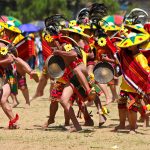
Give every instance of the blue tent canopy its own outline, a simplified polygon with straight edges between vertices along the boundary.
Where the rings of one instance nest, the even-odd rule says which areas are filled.
[[[36,21],[31,22],[31,24],[35,25],[41,29],[42,31],[45,27],[44,21],[38,20]]]
[[[19,26],[19,28],[22,32],[23,33],[30,33],[37,32],[41,29],[37,26],[32,24],[23,24]]]

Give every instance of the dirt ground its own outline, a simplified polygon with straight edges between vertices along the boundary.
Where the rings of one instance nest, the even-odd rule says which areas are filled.
[[[114,132],[113,130],[116,125],[118,125],[118,118],[117,103],[113,103],[108,106],[110,112],[108,117],[107,115],[107,122],[100,128],[98,128],[98,116],[96,113],[96,108],[93,106],[88,108],[89,111],[92,111],[94,122],[94,127],[83,127],[83,131],[79,133],[70,133],[64,129],[63,125],[64,123],[63,110],[60,105],[56,116],[55,123],[50,126],[48,130],[42,130],[41,127],[46,120],[48,115],[49,107],[49,103],[48,99],[49,93],[49,83],[45,90],[44,96],[32,101],[30,108],[24,109],[25,102],[23,97],[20,91],[18,97],[20,103],[17,108],[12,109],[14,112],[19,114],[20,118],[19,125],[20,123],[20,129],[16,130],[7,130],[3,129],[8,125],[8,120],[1,109],[0,110],[0,150],[63,150],[61,149],[68,150],[109,150],[113,149],[124,150],[150,150],[150,143],[149,139],[150,135],[150,127],[144,129],[142,126],[142,123],[138,123],[139,127],[137,131],[139,132],[135,135],[128,134],[128,130],[122,130],[119,132]],[[28,78],[28,85],[31,97],[34,94],[37,84]],[[77,114],[78,109],[77,106],[73,106]],[[100,99],[104,102],[105,100],[103,94]],[[83,124],[83,119],[80,119],[81,124]]]

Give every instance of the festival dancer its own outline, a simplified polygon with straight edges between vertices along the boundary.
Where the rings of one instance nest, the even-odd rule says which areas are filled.
[[[26,104],[25,108],[28,108],[30,106],[29,93],[26,81],[26,73],[30,75],[31,78],[35,80],[35,82],[39,82],[39,79],[37,74],[35,70],[32,70],[30,66],[24,61],[20,58],[19,58],[17,54],[17,49],[16,51],[14,47],[13,49],[13,45],[11,49],[10,47],[10,50],[13,55],[16,65],[17,76],[17,80],[18,88],[22,91],[23,95],[24,96],[26,100]],[[18,99],[15,96],[16,100]]]
[[[141,110],[145,113],[144,107],[145,103],[143,105],[143,94],[135,88],[137,86],[140,90],[140,87],[145,94],[149,93],[150,88],[148,76],[150,71],[146,57],[139,50],[139,45],[149,39],[149,34],[145,32],[146,33],[138,33],[130,32],[128,36],[128,37],[121,41],[118,45],[121,49],[120,54],[120,58],[122,70],[124,74],[122,81],[120,95],[121,97],[118,102],[119,116],[120,122],[119,126],[116,127],[115,130],[124,129],[125,127],[125,123],[127,115],[128,115],[129,124],[130,128],[130,133],[132,134],[136,133],[135,131],[137,127],[137,110]],[[138,84],[135,87],[134,84]],[[135,76],[137,77],[135,80]],[[132,82],[129,81],[133,80],[132,81]]]
[[[45,124],[44,122],[43,128],[46,128],[51,124],[55,122],[55,119],[56,113],[58,109],[58,104],[60,100],[61,95],[66,83],[67,83],[68,79],[67,78],[67,71],[65,71],[64,75],[59,80],[58,78],[56,82],[54,82],[52,78],[51,80],[50,93],[50,95],[49,99],[51,103],[50,104],[49,113],[49,117]],[[93,121],[90,116],[86,108],[82,109],[81,109],[84,115],[85,123],[84,125],[89,126],[93,125],[94,124]],[[65,122],[64,125],[67,126],[69,125],[69,121],[70,119],[67,113],[64,111]],[[77,95],[74,94],[70,99],[70,104],[72,105],[75,100],[76,100],[78,104],[78,99]],[[47,70],[45,67],[45,71],[43,73],[47,78],[51,78],[48,75]]]
[[[73,60],[74,64],[73,66],[72,64],[73,70],[81,61],[81,59],[78,63],[79,58],[78,60],[77,55],[77,51],[76,53],[73,49],[75,48],[71,45],[71,43],[70,44],[71,46],[71,50],[70,47],[64,47],[65,45],[68,46],[69,44],[68,42],[71,42],[69,38],[60,39],[61,37],[58,40],[57,38],[57,42],[61,42],[60,43],[56,44],[57,49],[61,49],[60,50],[56,50],[54,51],[54,55],[62,55],[60,56],[64,59],[66,66],[69,66],[69,63],[70,65]],[[69,101],[69,100],[74,92],[73,91],[73,90],[69,83],[64,87],[62,94],[60,102],[66,111],[69,115],[75,127],[72,131],[74,130],[76,131],[81,130],[81,127],[78,122],[74,113],[73,109],[70,104]],[[61,50],[63,47],[64,49],[69,52],[66,52]],[[54,22],[52,22],[51,26],[54,25]],[[61,44],[59,45],[57,44]],[[61,45],[61,47],[59,46]],[[56,39],[56,36],[55,37]],[[71,80],[71,77],[70,78]]]
[[[87,59],[87,67],[89,76],[92,75],[95,64],[97,62],[96,57],[98,52],[99,52],[100,46],[95,46],[98,44],[96,44],[97,42],[93,39],[96,39],[96,37],[93,37],[96,31],[96,26],[91,24],[89,13],[93,12],[93,8],[95,11],[95,13],[99,11],[98,15],[99,14],[102,14],[100,15],[105,16],[106,11],[105,8],[106,7],[102,5],[104,4],[101,4],[96,3],[92,5],[91,8],[85,8],[81,10],[77,17],[77,22],[82,29],[84,29],[84,33],[89,34],[87,35],[91,36],[91,37],[89,41],[89,45],[86,44],[84,48],[85,53],[86,51]],[[104,93],[106,97],[106,104],[109,104],[111,101],[112,100],[109,93],[107,88],[107,84],[100,84],[100,83],[98,84],[101,89],[100,91],[99,89],[99,94]],[[104,8],[104,11],[100,11],[103,10]],[[97,56],[100,57],[101,59],[101,56]],[[100,17],[99,19],[101,19]],[[96,7],[98,8],[95,8]]]
[[[3,26],[4,27],[3,32],[3,36],[1,38],[10,42],[14,45],[15,45],[21,41],[21,40],[25,38],[24,37],[21,33],[21,32],[18,28],[13,26],[9,26],[5,23],[1,22],[3,23],[0,23],[2,27]],[[25,74],[20,75],[18,71],[17,73],[17,75],[18,81],[17,79],[19,89],[21,90],[24,97],[26,101],[25,109],[26,108],[30,106],[29,93],[27,85],[26,80]],[[18,99],[17,101],[17,97],[16,94],[18,93],[12,93],[11,95],[13,102],[12,107],[17,107],[17,106],[19,103]]]
[[[89,38],[86,38],[82,37],[82,39],[80,34],[83,33],[79,30],[82,30],[76,26],[72,27],[70,27],[72,28],[68,30],[68,29],[65,30],[64,28],[63,33],[64,31],[68,31],[68,33],[69,37],[73,38],[77,43],[79,46],[82,52],[82,48],[85,52],[86,51],[86,55],[87,54],[89,55],[87,56],[89,57],[85,58],[86,59],[92,57],[92,58],[87,60],[87,63],[89,67],[87,71],[87,76],[89,76],[88,79],[91,87],[96,88],[97,92],[98,95],[99,93],[100,90],[96,84],[91,80],[90,79],[91,74],[93,74],[93,70],[90,68],[93,68],[95,63],[93,59],[94,55],[92,51],[90,51],[90,46],[88,45],[89,43]],[[100,113],[102,112],[102,108],[100,100],[97,94],[95,98],[93,96],[93,99],[95,103],[98,110],[100,120],[99,123],[99,128],[106,120],[106,116],[105,118],[103,114]],[[91,106],[91,101],[89,102],[90,101],[86,102],[86,105],[89,105],[90,104]],[[72,29],[78,29],[79,32],[75,32],[75,30],[70,30]],[[86,48],[88,47],[88,51],[87,49],[85,50],[85,46]],[[82,106],[84,106],[85,105],[83,102]],[[84,63],[86,64],[86,60]],[[87,51],[89,52],[87,53],[87,52]],[[84,58],[82,59],[84,60]],[[83,54],[84,56],[84,53]]]
[[[51,78],[50,94],[49,98],[50,104],[49,113],[49,117],[45,124],[41,127],[46,128],[51,124],[55,122],[55,119],[56,113],[58,109],[58,105],[60,98],[62,94],[63,88],[64,88],[66,83],[67,83],[66,77],[66,73],[62,76],[64,77],[59,78],[56,82]],[[69,125],[69,121],[70,119],[67,113],[64,111],[65,122],[64,125],[67,126]],[[46,67],[45,70],[45,76],[48,76],[48,73]],[[72,103],[71,100],[70,103]]]
[[[9,54],[8,53],[8,49],[4,42],[0,42],[0,65],[1,71],[0,75],[1,83],[0,96],[1,98],[0,103],[3,110],[6,115],[9,119],[10,120],[9,123],[8,128],[11,129],[15,129],[19,128],[18,124],[19,116],[20,115],[16,114],[16,117],[12,111],[12,109],[8,102],[8,98],[13,90],[13,92],[17,92],[16,82],[15,75],[15,66],[13,57]]]
[[[93,125],[93,122],[86,108],[81,108],[80,107],[81,111],[83,111],[84,116],[85,120],[85,125]],[[54,96],[53,93],[55,93],[55,96],[57,99],[60,97],[62,92],[64,88],[64,86],[60,87],[62,86],[59,87],[61,88],[56,89],[52,89],[51,93],[52,95],[53,96]],[[56,85],[59,84],[60,84],[61,79],[60,81],[59,79],[56,83]],[[51,114],[50,113],[50,117],[53,118],[56,116]],[[52,43],[55,43],[51,41],[51,46],[54,48],[54,44],[53,46]],[[48,41],[46,42],[50,42],[46,36],[45,39]],[[60,21],[60,19],[59,21],[57,17],[57,22]],[[57,50],[59,48],[55,46]],[[65,76],[67,76],[67,73],[65,73]],[[71,100],[73,97],[75,96],[71,97]],[[55,112],[57,111],[56,109]],[[58,24],[60,24],[59,22]],[[64,83],[62,84],[64,85]],[[55,83],[54,86],[55,87]],[[58,97],[57,95],[58,93]],[[51,104],[53,104],[52,102]],[[56,23],[56,20],[55,21]],[[78,104],[78,101],[77,102]]]
[[[87,23],[90,23],[86,21],[84,23],[84,20],[88,20],[88,16],[89,10],[85,8],[81,10],[77,17],[77,22],[81,24],[80,25],[76,24],[75,20],[73,24],[73,20],[71,23],[68,24],[72,26],[70,27],[69,31],[68,29],[64,29],[63,32],[64,30],[66,31],[68,30],[68,34],[70,38],[71,37],[77,42],[80,47],[84,52],[82,55],[84,56],[85,51],[86,52],[85,56],[86,55],[85,60],[83,56],[83,58],[85,65],[86,63],[87,60],[88,77],[90,79],[91,74],[93,74],[93,69],[95,65],[93,64],[95,64],[94,59],[94,55],[93,50],[92,52],[90,46],[89,42],[89,38],[83,38],[85,37],[81,38],[80,36],[81,31],[79,29],[78,26],[82,28],[83,29],[87,28],[90,29],[90,25],[88,24],[87,26]],[[99,116],[100,120],[99,125],[100,126],[104,123],[106,118],[102,115],[104,114],[101,115],[102,109],[101,103],[99,97],[98,99],[98,95],[97,95],[94,101],[98,109]],[[92,80],[88,81],[91,82],[91,86],[92,86],[97,89],[98,94],[100,90],[96,85],[95,83],[94,85]],[[75,32],[75,31],[71,29],[78,29],[78,31],[80,31],[80,32]],[[90,105],[88,104],[92,102],[87,102],[87,105]]]

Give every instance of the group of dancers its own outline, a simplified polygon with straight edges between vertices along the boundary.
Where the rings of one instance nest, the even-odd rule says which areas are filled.
[[[25,75],[27,72],[38,84],[37,88],[34,95],[31,99],[32,100],[43,95],[48,79],[50,79],[50,88],[49,95],[50,102],[49,113],[49,117],[42,127],[46,128],[51,124],[55,122],[55,118],[59,102],[64,110],[65,125],[68,126],[71,120],[73,124],[68,131],[73,132],[83,130],[72,107],[75,101],[79,107],[78,115],[83,114],[86,126],[93,126],[94,122],[91,117],[87,107],[95,104],[99,117],[99,128],[107,121],[106,114],[108,113],[106,106],[115,101],[118,102],[119,118],[120,123],[115,129],[116,131],[125,128],[125,124],[127,117],[129,122],[130,133],[136,133],[137,125],[137,112],[141,113],[141,118],[144,122],[144,126],[148,126],[149,120],[149,82],[149,73],[150,69],[148,65],[149,57],[149,44],[150,24],[146,22],[149,15],[143,9],[134,9],[127,15],[119,26],[112,22],[106,22],[104,18],[108,15],[108,8],[103,4],[95,3],[88,7],[81,9],[77,15],[76,20],[69,20],[60,14],[53,15],[45,19],[45,28],[43,31],[43,38],[46,42],[51,53],[47,58],[39,80],[37,74],[34,69],[33,71],[25,61],[18,57],[14,42],[17,36],[21,34],[17,29],[16,34],[12,34],[12,30],[3,25],[2,36],[0,42],[0,50],[1,82],[1,107],[9,119],[9,128],[14,129],[18,128],[17,122],[19,118],[19,115],[14,115],[8,101],[8,97],[11,96],[16,98],[18,87],[22,90],[24,96],[29,104],[29,91],[26,84]],[[117,94],[116,88],[120,76],[122,79],[120,95]],[[102,93],[104,93],[106,98],[105,106],[101,104],[100,98]],[[113,68],[113,76],[110,80],[110,75],[106,74],[108,68]],[[103,71],[100,76],[98,73],[100,70],[101,63],[103,66]],[[112,94],[112,98],[109,94],[107,87],[109,84]],[[7,36],[10,39],[3,38]]]

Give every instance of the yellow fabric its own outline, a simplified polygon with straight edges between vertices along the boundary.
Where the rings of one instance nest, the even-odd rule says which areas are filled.
[[[87,56],[86,52],[83,52],[85,51],[81,49],[82,57],[83,61],[86,66],[87,63]]]
[[[122,78],[122,82],[120,86],[121,90],[128,92],[132,92],[135,93],[137,92],[128,84],[124,78]]]
[[[134,58],[137,62],[138,63],[142,66],[142,68],[148,72],[150,72],[150,67],[148,66],[148,62],[146,58],[142,53],[139,53],[135,55]],[[124,77],[122,80],[121,87],[120,85],[121,90],[129,92],[137,92],[125,81]]]
[[[23,38],[24,40],[24,36],[21,34],[18,35],[18,37],[17,35],[13,41],[13,43],[14,45],[21,41]]]
[[[146,57],[141,53],[139,53],[134,56],[134,57],[136,61],[140,64],[145,71],[150,72],[150,67],[148,66],[148,62]]]

